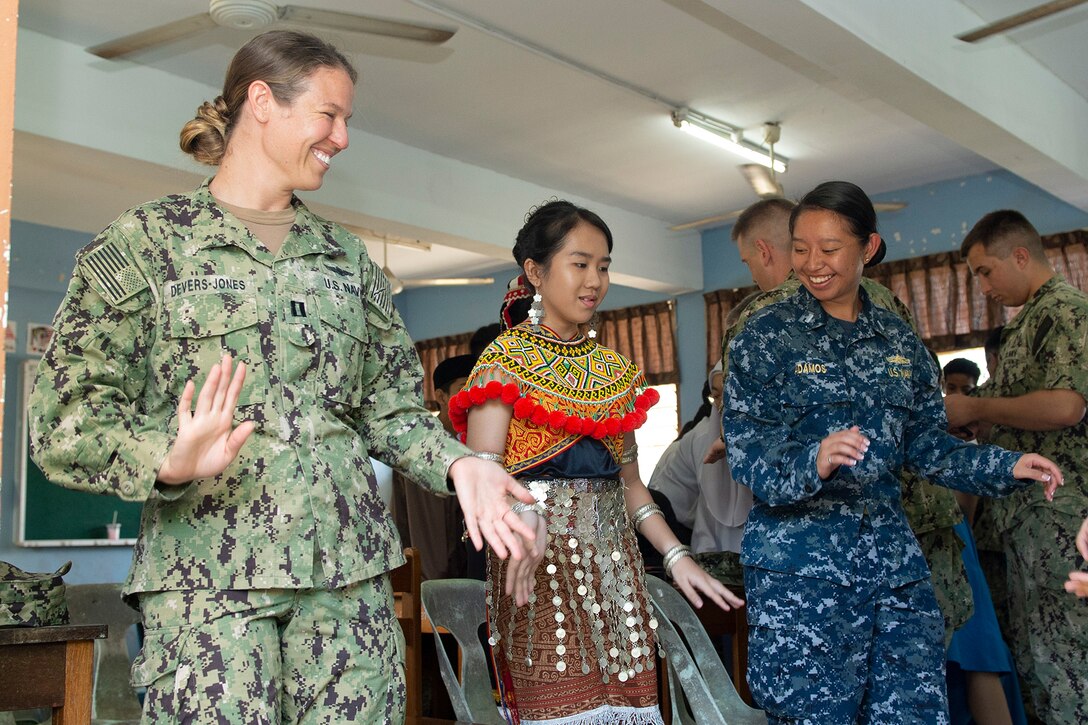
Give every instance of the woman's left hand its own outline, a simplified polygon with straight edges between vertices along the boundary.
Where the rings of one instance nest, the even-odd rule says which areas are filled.
[[[505,585],[505,593],[509,596],[513,596],[516,606],[521,607],[528,603],[529,597],[535,587],[537,569],[544,556],[547,534],[545,518],[533,511],[524,511],[517,515],[525,525],[535,532],[535,538],[531,541],[522,541],[527,554],[521,559],[511,559],[507,565]]]
[[[1044,495],[1048,501],[1052,501],[1057,487],[1063,484],[1063,476],[1058,466],[1048,459],[1037,454],[1028,453],[1022,456],[1014,466],[1012,473],[1014,477],[1018,479],[1040,481],[1044,486]]]
[[[744,601],[707,572],[690,556],[685,556],[672,565],[671,575],[673,580],[685,596],[696,609],[703,607],[703,601],[698,592],[704,594],[725,611],[729,611],[732,607],[740,607],[744,605]]]

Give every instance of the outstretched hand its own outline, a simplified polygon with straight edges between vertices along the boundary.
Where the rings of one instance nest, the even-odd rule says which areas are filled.
[[[505,588],[506,595],[513,597],[516,606],[520,607],[527,604],[535,586],[537,568],[543,559],[547,532],[545,518],[532,511],[527,511],[517,514],[519,518],[535,531],[535,543],[523,541],[527,552],[525,557],[519,560],[513,558],[507,565]]]
[[[467,531],[476,549],[482,550],[484,541],[489,544],[501,560],[509,556],[519,560],[526,555],[522,542],[527,546],[535,543],[535,532],[511,510],[509,496],[528,504],[536,503],[534,496],[496,463],[471,456],[465,456],[454,461],[449,470],[464,517]]]
[[[178,433],[159,470],[157,480],[168,485],[178,485],[197,479],[219,475],[233,460],[256,426],[251,420],[234,427],[234,414],[238,399],[244,383],[246,370],[244,363],[240,363],[232,373],[232,359],[226,354],[221,361],[210,370],[197,397],[195,411],[192,404],[196,385],[192,380],[187,381],[180,398],[177,411]]]
[[[1043,484],[1045,498],[1051,502],[1057,487],[1063,484],[1063,476],[1056,464],[1041,455],[1031,453],[1022,455],[1013,468],[1013,476],[1018,479],[1039,481]]]
[[[703,607],[703,599],[698,595],[700,591],[725,611],[743,606],[745,602],[707,572],[691,556],[685,556],[680,559],[672,566],[671,577],[679,589],[696,609]]]

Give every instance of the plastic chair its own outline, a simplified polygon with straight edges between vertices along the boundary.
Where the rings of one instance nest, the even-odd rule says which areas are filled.
[[[670,584],[653,575],[646,575],[646,584],[658,616],[656,635],[667,657],[669,682],[672,702],[673,722],[688,725],[695,722],[699,725],[721,724],[764,725],[767,717],[762,711],[750,707],[740,697],[702,624],[686,599]],[[690,709],[690,715],[682,705],[684,699]]]
[[[130,659],[127,644],[127,631],[140,620],[139,613],[124,603],[121,597],[122,584],[67,585],[66,596],[72,624],[105,624],[109,627],[107,639],[95,641],[95,668],[92,707],[93,723],[139,723],[142,706],[129,682]]]
[[[472,579],[425,580],[421,586],[423,608],[433,627],[440,672],[456,716],[457,720],[488,725],[505,725],[496,704],[491,684],[486,651],[480,638],[480,628],[485,621],[485,597],[484,582]],[[439,627],[453,634],[460,648],[461,678],[458,677],[439,638]]]

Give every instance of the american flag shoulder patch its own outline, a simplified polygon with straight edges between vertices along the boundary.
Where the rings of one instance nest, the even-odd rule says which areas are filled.
[[[369,304],[383,315],[386,321],[391,318],[393,310],[392,293],[389,282],[384,273],[374,262],[370,262],[364,273],[365,296]]]
[[[112,241],[107,241],[84,255],[81,261],[81,265],[100,294],[112,305],[117,305],[147,288],[148,284],[142,275],[126,254],[120,251]]]

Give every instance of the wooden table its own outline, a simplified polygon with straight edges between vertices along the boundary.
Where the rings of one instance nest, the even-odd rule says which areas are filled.
[[[94,640],[107,637],[107,625],[75,625],[77,626],[18,627],[0,628],[0,711],[52,707],[54,725],[85,725],[91,723],[94,651]]]

